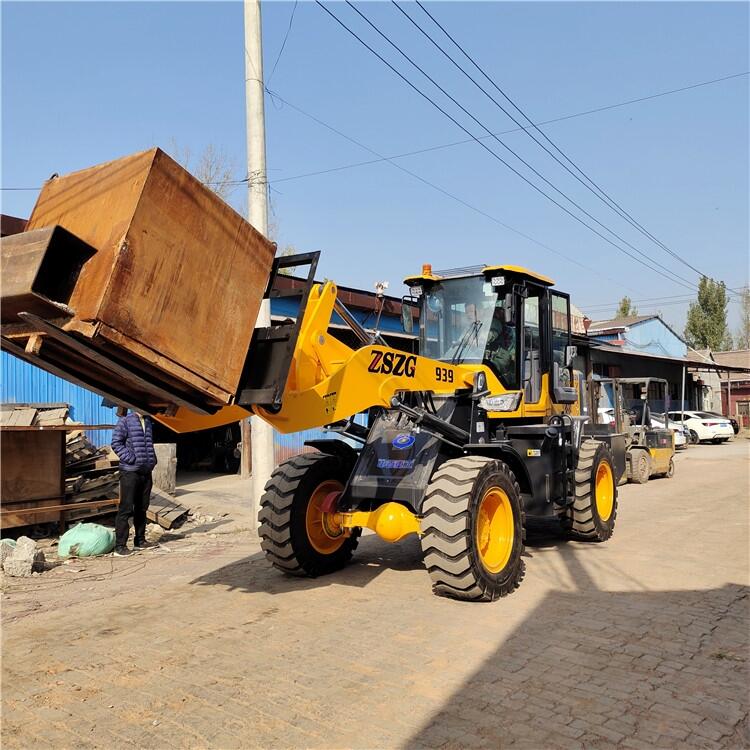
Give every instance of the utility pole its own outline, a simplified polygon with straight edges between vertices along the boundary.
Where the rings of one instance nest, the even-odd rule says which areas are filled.
[[[245,60],[247,148],[248,202],[248,217],[250,222],[258,231],[267,236],[268,228],[268,201],[265,140],[264,91],[262,48],[261,12],[260,0],[244,0]],[[263,489],[274,468],[273,428],[256,416],[243,420],[241,427],[243,444],[241,474],[243,478],[249,478],[252,466],[252,499],[256,518]],[[255,327],[270,326],[270,300],[263,300]]]

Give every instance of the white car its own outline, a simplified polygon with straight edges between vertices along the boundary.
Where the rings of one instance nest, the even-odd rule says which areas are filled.
[[[670,419],[669,427],[674,433],[675,448],[682,448],[687,447],[689,431],[687,436],[680,423],[675,422]],[[614,425],[615,421],[614,408],[598,408],[600,424],[605,424]],[[664,429],[665,425],[663,415],[658,415],[651,414],[651,427]]]
[[[681,423],[670,420],[669,423],[669,428],[674,432],[674,441],[676,449],[684,448],[688,445],[689,439],[689,431],[687,428],[683,430]],[[664,429],[665,423],[662,414],[651,414],[651,425],[652,427]]]
[[[689,428],[692,442],[711,441],[715,443],[725,442],[734,436],[734,431],[729,419],[700,411],[686,410],[684,414],[685,426]],[[680,411],[669,412],[669,419],[679,423],[682,417]]]

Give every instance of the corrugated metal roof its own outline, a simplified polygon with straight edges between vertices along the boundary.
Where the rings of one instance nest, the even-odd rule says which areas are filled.
[[[714,362],[709,362],[691,357],[676,357],[648,352],[631,350],[618,346],[613,346],[596,339],[589,339],[588,346],[592,350],[614,353],[635,358],[651,359],[685,365],[693,369],[713,370],[727,372],[750,372],[750,368]],[[587,345],[582,341],[582,337],[576,337],[576,343],[579,347]]]
[[[5,403],[66,403],[71,405],[71,419],[86,424],[112,424],[116,419],[113,409],[103,407],[101,396],[48,373],[2,351],[2,387],[1,400]],[[111,430],[98,430],[87,433],[88,437],[97,447],[108,444],[111,439]]]
[[[714,352],[713,355],[716,362],[722,365],[741,368],[745,368],[745,372],[741,373],[735,373],[730,376],[733,381],[745,381],[750,379],[748,372],[750,372],[750,349],[737,350],[720,352]]]
[[[647,315],[645,316],[632,316],[603,321],[592,322],[589,328],[589,333],[613,330],[619,330],[641,322],[659,317],[658,315]]]

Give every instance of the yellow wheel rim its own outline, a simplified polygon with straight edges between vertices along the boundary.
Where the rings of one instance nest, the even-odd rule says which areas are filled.
[[[318,553],[326,555],[335,553],[342,545],[346,537],[346,532],[341,526],[335,523],[333,514],[325,513],[322,509],[323,502],[330,493],[343,491],[343,485],[334,479],[321,483],[312,494],[306,510],[306,531],[308,539],[311,545]]]
[[[476,529],[476,542],[482,564],[486,570],[492,573],[497,573],[505,567],[509,560],[514,546],[514,521],[512,505],[506,492],[498,487],[491,487],[486,492],[479,505]]]
[[[602,461],[597,468],[595,484],[595,501],[598,514],[601,520],[606,521],[610,518],[614,505],[614,482],[612,469],[610,465],[607,461]]]

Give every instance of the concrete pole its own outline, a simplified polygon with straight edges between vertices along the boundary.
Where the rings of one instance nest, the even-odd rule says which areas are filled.
[[[266,163],[261,14],[260,0],[244,0],[245,59],[247,144],[248,204],[248,217],[250,222],[258,231],[267,236],[268,228],[268,193]],[[255,512],[259,509],[260,497],[274,467],[273,428],[256,416],[243,421],[243,442],[242,477],[248,477],[252,459],[252,500]],[[257,319],[256,327],[270,326],[270,302],[264,299]],[[249,444],[251,451],[245,450]]]

